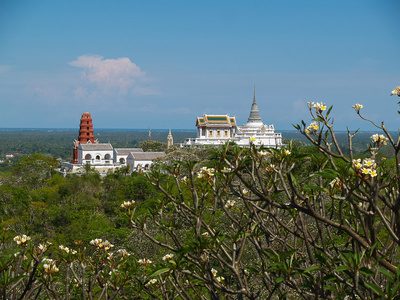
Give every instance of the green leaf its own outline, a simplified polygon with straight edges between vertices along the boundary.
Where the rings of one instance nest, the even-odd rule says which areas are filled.
[[[335,275],[331,274],[327,274],[327,275],[323,277],[323,281],[333,281],[337,280],[337,277]]]
[[[278,284],[283,281],[284,281],[284,278],[282,277],[280,277],[278,278],[274,281]]]
[[[330,179],[334,179],[339,176],[339,172],[335,170],[331,169],[325,169],[324,171],[320,172],[316,172],[315,175],[320,176],[324,178]]]
[[[376,285],[372,283],[366,282],[365,281],[365,285],[380,295],[380,296],[385,297],[385,296],[382,290]]]
[[[167,272],[170,271],[170,268],[163,268],[158,270],[157,270],[153,273],[150,275],[148,276],[152,277],[155,277],[159,275]]]
[[[343,265],[341,266],[340,266],[333,270],[336,272],[339,272],[349,270],[351,269],[347,266]]]
[[[300,125],[296,124],[297,125],[292,124],[292,125],[295,129],[300,130]]]
[[[331,106],[330,107],[328,110],[326,114],[326,117],[327,119],[333,107],[333,105]]]
[[[294,185],[294,186],[298,187],[299,185],[297,180],[293,174],[291,173],[289,173],[290,178]]]
[[[397,295],[397,292],[400,287],[400,282],[398,283],[393,287],[392,286],[391,293],[392,296]]]
[[[326,188],[321,188],[323,187],[312,185],[308,185],[310,186],[304,186],[303,189],[306,190],[310,190],[323,191],[327,191]]]
[[[374,272],[368,268],[364,267],[363,267],[359,269],[360,273],[367,276],[372,276],[376,273]]]
[[[400,276],[400,266],[397,266],[396,279],[399,280]]]
[[[334,286],[330,285],[326,285],[325,284],[324,289],[329,290],[336,292],[337,290],[338,289]]]
[[[388,278],[393,282],[394,282],[395,278],[393,274],[392,275],[389,271],[385,270],[387,269],[377,268],[377,270]]]
[[[169,261],[168,259],[168,263],[172,264],[172,265],[176,266],[176,262],[174,260],[170,259]]]

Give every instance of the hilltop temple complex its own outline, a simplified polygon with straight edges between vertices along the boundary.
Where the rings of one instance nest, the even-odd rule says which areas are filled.
[[[231,117],[228,115],[208,115],[206,114],[201,117],[197,117],[196,121],[197,133],[197,138],[188,138],[182,145],[183,147],[215,145],[220,145],[230,141],[234,142],[238,145],[244,147],[249,147],[251,143],[266,147],[278,147],[282,146],[282,138],[281,133],[275,133],[274,125],[264,125],[260,116],[254,90],[254,96],[249,117],[247,123],[242,126],[238,126],[235,117]]]
[[[65,174],[68,173],[81,173],[85,171],[84,166],[88,164],[102,174],[116,170],[122,167],[129,167],[129,171],[142,170],[149,170],[152,164],[154,159],[166,156],[164,152],[145,152],[140,148],[115,148],[109,143],[100,143],[94,137],[94,133],[92,119],[90,113],[86,112],[81,115],[80,126],[78,139],[73,141],[73,158],[72,162],[66,162],[62,163],[61,171]],[[205,114],[201,117],[196,117],[197,138],[189,138],[180,146],[187,147],[214,146],[223,144],[229,141],[234,142],[239,146],[244,147],[248,147],[252,144],[261,146],[274,148],[282,146],[282,137],[280,133],[275,133],[274,125],[267,125],[262,122],[257,104],[254,89],[254,96],[249,116],[246,124],[238,127],[236,118],[228,115],[209,115]],[[167,139],[167,148],[173,147],[173,138],[170,129]]]
[[[87,111],[81,115],[80,126],[78,140],[74,140],[73,145],[73,158],[72,162],[63,162],[60,170],[64,173],[80,173],[84,172],[84,166],[88,164],[102,175],[110,171],[114,171],[122,167],[129,167],[129,171],[140,170],[149,170],[154,159],[165,156],[165,152],[145,152],[140,148],[115,148],[109,143],[99,143],[99,141],[94,139],[94,133],[91,115]]]

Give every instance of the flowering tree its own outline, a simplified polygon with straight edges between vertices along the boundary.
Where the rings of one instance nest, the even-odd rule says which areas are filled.
[[[400,277],[399,262],[400,224],[400,170],[399,164],[400,138],[395,140],[383,124],[375,125],[381,132],[373,135],[366,155],[359,157],[353,153],[352,144],[356,133],[348,132],[349,153],[343,151],[338,143],[331,118],[332,107],[328,108],[325,103],[309,103],[311,120],[308,126],[305,122],[295,126],[312,144],[315,151],[299,149],[290,143],[283,148],[269,149],[253,144],[247,150],[228,143],[220,149],[214,150],[207,163],[188,161],[168,162],[145,174],[150,183],[163,194],[155,200],[147,201],[121,199],[120,208],[131,231],[135,248],[134,254],[101,239],[95,239],[86,244],[78,240],[74,248],[46,243],[34,243],[30,237],[21,234],[13,237],[9,231],[3,231],[0,240],[0,298],[5,299],[29,299],[38,298],[61,299],[249,299],[304,298],[341,299],[352,297],[356,299],[399,299]],[[387,160],[379,160],[377,155],[382,147],[393,147],[395,166]],[[362,119],[372,122],[361,114],[362,104],[356,104],[352,107]],[[400,86],[391,94],[400,96]]]
[[[155,273],[163,283],[163,289],[177,289],[183,299],[193,299],[200,289],[208,292],[208,298],[214,299],[238,297],[251,299],[272,297],[273,295],[299,297],[343,298],[351,294],[361,299],[381,298],[398,299],[400,272],[398,268],[400,228],[399,161],[400,139],[395,141],[384,125],[374,125],[383,133],[372,135],[367,157],[358,158],[353,155],[352,140],[356,133],[348,132],[349,153],[344,153],[337,141],[330,115],[333,108],[322,103],[308,103],[312,122],[307,126],[305,122],[295,126],[318,150],[319,155],[306,156],[289,145],[281,149],[267,149],[254,145],[247,149],[228,146],[214,153],[216,159],[202,169],[194,162],[178,162],[148,174],[149,181],[166,195],[151,211],[145,214],[130,213],[131,227],[151,240],[159,249],[159,253],[168,253],[168,257]],[[395,153],[396,169],[392,171],[385,161],[377,162],[377,151],[389,142]],[[362,119],[370,121],[361,115],[362,104],[357,104],[352,107]],[[399,86],[392,94],[400,95]]]

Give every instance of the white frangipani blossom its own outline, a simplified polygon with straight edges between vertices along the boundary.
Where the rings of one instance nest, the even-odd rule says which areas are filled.
[[[322,102],[318,103],[318,102],[314,104],[313,107],[314,109],[315,107],[316,112],[320,113],[325,110],[326,110],[326,104]]]
[[[354,110],[358,113],[363,107],[363,105],[358,103],[357,103],[351,107],[354,109],[356,109]]]

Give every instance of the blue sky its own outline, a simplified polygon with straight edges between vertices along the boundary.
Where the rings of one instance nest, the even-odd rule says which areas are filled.
[[[400,1],[280,1],[61,1],[10,1],[4,0],[0,12],[0,128],[78,128],[81,114],[86,111],[91,112],[95,128],[115,128],[194,129],[196,116],[207,114],[229,114],[236,117],[239,124],[247,122],[253,96],[253,86],[256,85],[256,97],[263,121],[267,124],[274,124],[277,131],[292,129],[291,124],[311,121],[305,105],[308,101],[324,102],[335,107],[332,112],[337,130],[352,129],[372,130],[372,126],[359,120],[351,106],[356,103],[364,104],[363,115],[379,123],[383,120],[390,130],[398,129],[397,98],[388,95],[400,82],[400,17]]]

